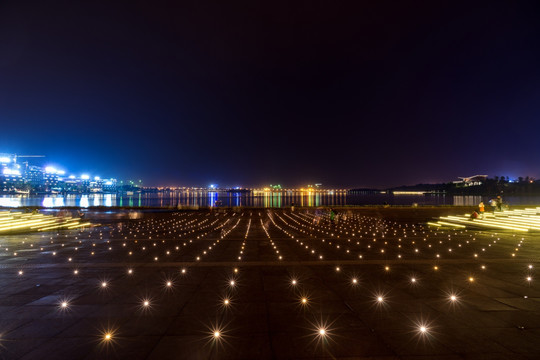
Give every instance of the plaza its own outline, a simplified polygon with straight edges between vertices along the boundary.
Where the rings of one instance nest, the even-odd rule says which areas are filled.
[[[369,208],[339,209],[333,222],[327,209],[232,209],[189,211],[142,211],[136,219],[123,212],[94,214],[84,221],[101,225],[77,229],[3,234],[0,241],[0,359],[424,359],[536,359],[540,354],[540,295],[535,274],[539,261],[538,233],[508,230],[470,229],[426,225],[437,216],[453,216],[462,210],[453,208]]]

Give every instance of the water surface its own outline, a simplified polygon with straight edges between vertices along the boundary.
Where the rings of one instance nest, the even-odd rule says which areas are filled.
[[[219,192],[207,191],[185,191],[183,192],[144,193],[137,193],[133,195],[119,194],[81,194],[59,195],[6,195],[0,196],[0,206],[7,207],[28,207],[39,206],[48,208],[59,207],[80,207],[84,208],[97,206],[108,207],[161,207],[165,208],[174,207],[242,206],[249,207],[289,207],[293,203],[298,206],[316,207],[323,206],[372,205],[392,205],[411,206],[416,203],[420,206],[435,205],[475,206],[481,201],[487,201],[489,197],[475,196],[429,195],[400,195],[378,194],[349,194],[345,192],[325,193],[318,193],[294,191],[272,192],[259,192],[255,194]],[[503,199],[510,205],[540,205],[540,196],[514,196]]]

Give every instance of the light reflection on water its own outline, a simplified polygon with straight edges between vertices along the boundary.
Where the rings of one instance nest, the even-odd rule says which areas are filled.
[[[358,205],[398,205],[409,206],[413,204],[424,205],[442,205],[475,206],[481,201],[487,202],[489,197],[475,196],[423,195],[359,194],[304,192],[285,191],[281,192],[260,192],[255,194],[195,191],[184,192],[150,193],[138,193],[129,196],[124,194],[79,194],[57,195],[0,195],[0,207],[29,207],[40,206],[48,208],[57,207],[78,207],[87,208],[91,206],[100,207],[162,207],[166,208],[175,207],[243,206],[250,207],[289,207],[293,202],[296,206],[307,207]],[[540,196],[516,196],[503,199],[510,205],[540,205]]]

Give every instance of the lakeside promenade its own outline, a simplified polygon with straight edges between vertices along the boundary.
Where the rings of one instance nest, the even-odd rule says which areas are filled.
[[[255,359],[537,359],[540,355],[540,290],[536,276],[540,250],[536,233],[523,234],[510,231],[435,229],[424,224],[436,217],[462,213],[471,207],[337,208],[338,217],[332,222],[328,212],[315,209],[223,209],[192,211],[142,211],[137,218],[129,218],[129,212],[88,211],[87,220],[103,224],[93,228],[49,232],[3,235],[0,244],[0,358],[5,359]]]

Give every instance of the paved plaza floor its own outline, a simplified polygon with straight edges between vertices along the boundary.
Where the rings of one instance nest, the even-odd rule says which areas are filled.
[[[284,210],[248,209],[215,211],[147,212],[135,219],[113,214],[98,227],[68,231],[3,235],[0,239],[0,359],[372,359],[540,359],[540,287],[536,267],[540,265],[540,234],[431,228],[424,224],[432,217],[452,210],[443,209],[427,211],[408,209],[340,210],[333,223],[325,210],[308,209]]]

